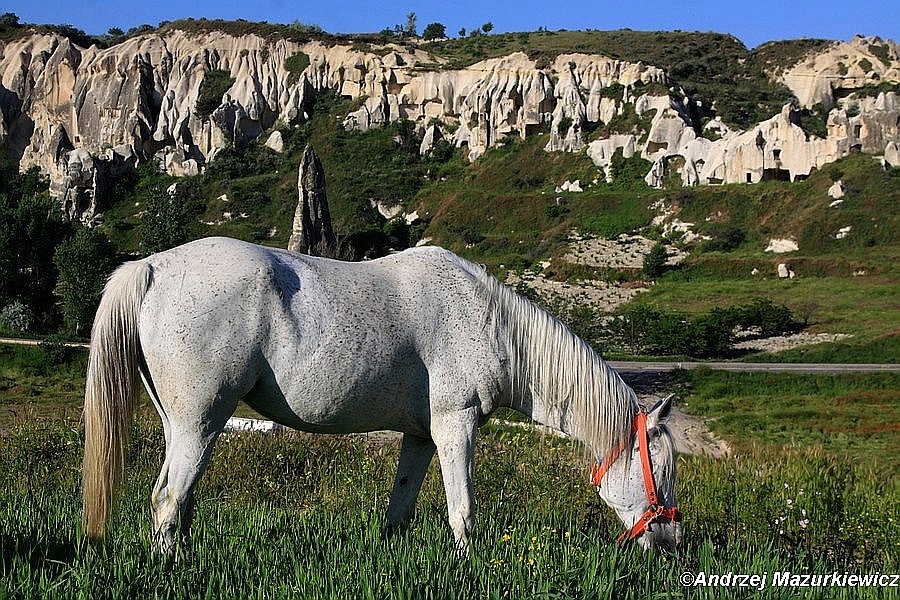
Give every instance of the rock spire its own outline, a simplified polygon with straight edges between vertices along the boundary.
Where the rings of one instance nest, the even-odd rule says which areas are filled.
[[[298,173],[298,187],[299,195],[293,223],[292,232],[288,245],[288,250],[319,256],[332,254],[337,245],[336,238],[332,228],[331,218],[326,195],[324,170],[320,161],[311,145],[307,145],[304,150]]]

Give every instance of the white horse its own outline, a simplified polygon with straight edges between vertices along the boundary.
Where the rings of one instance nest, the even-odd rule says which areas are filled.
[[[398,529],[411,518],[424,476],[436,451],[441,464],[450,523],[458,548],[465,550],[474,525],[473,452],[476,430],[500,405],[509,407],[579,440],[597,461],[624,448],[631,451],[610,465],[600,494],[629,528],[648,510],[633,423],[639,408],[635,394],[590,347],[552,316],[509,290],[479,267],[436,247],[414,249],[366,263],[337,262],[224,238],[208,238],[122,265],[109,279],[93,327],[85,396],[84,531],[91,538],[103,537],[124,471],[125,447],[140,376],[162,420],[166,444],[165,460],[151,494],[152,536],[159,549],[169,553],[187,540],[193,509],[193,491],[208,462],[216,439],[241,398],[265,417],[296,429],[326,434],[390,429],[403,433],[399,463],[386,517],[387,530]],[[662,506],[675,506],[674,444],[661,422],[670,408],[668,398],[652,409],[647,419],[649,455]],[[642,545],[674,546],[681,538],[680,522],[659,518],[638,537]]]

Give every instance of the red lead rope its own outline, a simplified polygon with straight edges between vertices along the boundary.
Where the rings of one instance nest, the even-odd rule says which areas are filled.
[[[649,507],[631,528],[622,533],[618,538],[618,542],[634,539],[649,529],[651,523],[660,518],[665,518],[673,521],[681,521],[681,515],[676,506],[664,507],[659,505],[650,462],[647,428],[647,411],[642,407],[637,414],[632,429],[632,435],[638,435],[639,447],[643,478]],[[592,469],[591,478],[591,484],[599,488],[602,480],[609,467],[625,449],[625,445],[621,445],[612,451],[602,464],[595,464]]]

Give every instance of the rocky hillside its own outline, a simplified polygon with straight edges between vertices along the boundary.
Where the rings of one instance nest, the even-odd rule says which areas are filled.
[[[639,155],[653,163],[646,182],[659,187],[671,176],[687,185],[804,178],[824,165],[857,150],[879,156],[892,165],[900,165],[900,48],[894,42],[862,37],[818,46],[790,65],[770,65],[769,79],[790,89],[798,101],[767,120],[743,130],[717,116],[717,99],[692,97],[663,67],[595,54],[559,52],[550,58],[523,50],[461,66],[441,54],[440,45],[299,42],[276,36],[234,35],[218,31],[187,31],[172,27],[130,38],[109,48],[81,47],[59,34],[31,33],[0,45],[0,147],[23,169],[35,166],[50,176],[52,191],[72,217],[90,221],[113,176],[155,158],[171,175],[195,174],[223,148],[265,136],[271,147],[279,148],[279,130],[306,121],[317,94],[328,89],[357,101],[343,117],[345,129],[364,131],[401,118],[415,122],[425,153],[440,137],[466,149],[471,162],[507,139],[545,135],[547,151],[586,152],[595,165],[608,171],[613,154]]]

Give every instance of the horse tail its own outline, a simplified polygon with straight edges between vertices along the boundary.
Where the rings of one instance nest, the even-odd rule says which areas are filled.
[[[82,524],[84,533],[91,539],[102,538],[124,476],[125,457],[138,387],[141,353],[138,326],[141,303],[152,281],[152,267],[144,262],[127,262],[117,269],[107,282],[93,324],[86,381],[84,413],[85,431],[85,448],[82,476],[83,505]]]

